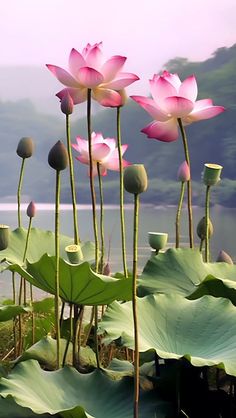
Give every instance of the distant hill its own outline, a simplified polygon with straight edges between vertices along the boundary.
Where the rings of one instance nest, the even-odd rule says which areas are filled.
[[[172,72],[177,72],[183,80],[188,75],[194,73],[197,78],[199,89],[199,98],[211,97],[216,105],[224,105],[227,111],[213,119],[193,124],[187,128],[192,166],[192,177],[194,181],[193,193],[195,203],[201,203],[203,199],[204,189],[201,183],[201,173],[205,162],[215,162],[223,165],[222,181],[212,194],[213,202],[220,203],[230,206],[236,206],[236,51],[236,44],[229,48],[220,48],[208,60],[201,62],[190,62],[185,58],[176,58],[169,61],[164,68]],[[51,190],[54,179],[54,174],[47,164],[47,155],[50,148],[57,140],[65,138],[64,127],[64,116],[59,113],[55,116],[39,113],[29,100],[16,102],[0,102],[0,136],[2,147],[0,157],[0,175],[5,179],[1,183],[0,193],[1,197],[14,195],[16,190],[20,160],[15,151],[18,140],[23,136],[32,136],[36,143],[36,151],[34,157],[27,162],[26,170],[27,176],[23,189],[24,194],[39,201],[52,201],[55,193]],[[179,165],[184,159],[182,143],[180,138],[174,143],[163,143],[159,141],[147,139],[140,131],[151,119],[146,112],[130,100],[122,111],[122,142],[130,144],[124,158],[132,162],[141,162],[145,164],[150,178],[150,184],[149,191],[143,196],[144,200],[158,204],[165,202],[175,204],[178,192],[176,185],[176,173]],[[93,130],[102,131],[105,136],[116,136],[116,111],[112,109],[101,109],[93,119]],[[76,162],[76,176],[78,184],[78,195],[80,202],[89,201],[89,192],[86,167]],[[76,117],[81,111],[80,107],[76,105],[72,120],[72,140],[78,135],[86,137],[86,119]],[[104,179],[106,194],[106,202],[118,202],[118,192],[114,194],[114,185],[117,181],[117,173],[111,173]],[[70,201],[69,190],[65,172],[62,190],[64,201]]]

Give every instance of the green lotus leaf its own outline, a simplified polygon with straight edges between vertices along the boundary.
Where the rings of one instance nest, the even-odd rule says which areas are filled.
[[[39,415],[38,415],[34,413],[28,408],[24,408],[19,405],[15,403],[13,399],[6,399],[0,398],[0,418],[34,418],[39,417]],[[40,418],[49,418],[52,416],[48,414],[42,414],[44,415],[40,415]]]
[[[229,300],[222,298],[215,298],[208,295],[196,300],[191,301],[175,294],[169,295],[155,294],[137,300],[139,323],[139,349],[141,353],[152,349],[163,359],[178,359],[185,357],[195,366],[216,366],[225,370],[228,374],[236,376],[236,309]],[[107,310],[100,324],[100,333],[105,333],[104,342],[108,343],[120,337],[124,346],[134,349],[132,306],[131,302],[123,303],[114,302]]]
[[[156,256],[152,256],[148,261],[139,279],[139,286],[138,293],[141,297],[151,293],[177,293],[184,296],[188,296],[194,292],[199,284],[209,275],[212,275],[218,278],[236,281],[236,265],[231,265],[223,262],[207,263],[203,262],[201,253],[197,250],[189,249],[188,248],[174,249],[170,248],[164,253],[160,253]]]
[[[60,278],[60,298],[66,302],[77,304],[92,305],[98,305],[109,304],[115,300],[130,300],[132,292],[132,278],[122,279],[117,279],[99,274],[95,273],[90,267],[89,263],[85,262],[80,264],[71,264],[60,258],[59,272]],[[27,262],[26,269],[17,264],[9,265],[7,269],[17,272],[33,285],[51,294],[55,294],[55,256],[51,256],[44,254],[41,259],[34,263]]]
[[[28,306],[14,305],[1,305],[0,308],[0,322],[3,322],[8,321],[14,318],[18,315],[20,314],[32,312],[32,308]]]
[[[203,282],[201,282],[197,288],[188,298],[190,300],[198,299],[204,295],[210,295],[216,297],[223,297],[228,299],[232,302],[235,307],[236,305],[236,281],[229,280],[223,279],[225,280],[218,279],[211,275],[210,275],[205,278]]]
[[[37,228],[32,228],[30,234],[29,243],[27,253],[27,260],[32,263],[38,261],[43,254],[46,253],[53,255],[55,254],[55,235],[52,231],[47,231]],[[22,228],[18,228],[10,232],[9,239],[9,244],[8,248],[0,252],[0,261],[5,260],[10,263],[22,265],[26,239],[27,233],[27,229]],[[81,247],[84,257],[84,261],[90,261],[94,260],[94,252],[95,254],[94,245],[92,242],[81,243]],[[67,260],[67,255],[65,251],[65,247],[73,243],[73,239],[68,236],[60,235],[60,256]],[[4,270],[6,268],[3,264],[0,271]]]
[[[19,405],[29,408],[34,412],[38,414],[48,413],[53,414],[60,413],[65,417],[74,416],[65,413],[71,411],[75,408],[77,413],[76,418],[85,418],[89,416],[97,418],[119,418],[124,417],[129,418],[133,418],[133,379],[128,377],[117,381],[110,379],[105,373],[100,370],[96,370],[88,374],[82,374],[72,367],[67,366],[62,369],[50,372],[42,370],[39,365],[35,360],[28,360],[17,365],[10,374],[8,378],[2,378],[0,382],[0,395],[5,398],[12,397]],[[169,404],[158,399],[157,394],[152,391],[146,392],[141,391],[140,402],[140,418],[165,418],[170,408]]]

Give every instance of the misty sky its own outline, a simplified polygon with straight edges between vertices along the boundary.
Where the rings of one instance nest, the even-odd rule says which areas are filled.
[[[0,14],[1,18],[0,33],[1,45],[0,66],[13,65],[38,65],[44,67],[45,62],[66,67],[69,53],[73,46],[80,51],[87,42],[93,43],[103,41],[103,47],[104,53],[107,58],[113,55],[124,55],[128,57],[124,70],[136,73],[142,79],[139,83],[140,88],[148,90],[148,79],[156,72],[160,70],[165,62],[176,56],[183,56],[193,60],[201,60],[207,58],[217,48],[223,46],[230,46],[236,42],[236,0],[219,1],[215,0],[171,0],[167,1],[151,0],[96,0],[85,1],[77,0],[5,0],[0,2]],[[136,92],[139,84],[134,83]],[[134,86],[131,86],[129,92],[133,91]]]

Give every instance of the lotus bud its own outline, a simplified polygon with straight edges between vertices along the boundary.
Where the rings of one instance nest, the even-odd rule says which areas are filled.
[[[36,212],[36,206],[34,202],[32,201],[31,201],[28,206],[27,209],[27,215],[29,218],[33,218],[35,216]]]
[[[110,276],[111,274],[111,270],[109,262],[108,262],[104,265],[103,270],[103,274],[107,276]]]
[[[202,240],[205,240],[206,236],[206,222],[205,215],[199,222],[197,226],[197,233],[198,237]],[[214,230],[213,225],[210,219],[209,220],[209,230],[208,232],[210,238],[213,234]]]
[[[230,264],[234,264],[232,259],[229,254],[228,255],[225,251],[221,250],[219,253],[216,261],[219,262],[224,262]]]
[[[220,177],[223,166],[217,164],[213,164],[207,163],[208,164],[204,164],[203,181],[205,185],[210,186],[215,185],[220,181]]]
[[[64,247],[67,254],[69,261],[72,264],[78,264],[83,261],[83,254],[80,245],[74,244]]]
[[[69,115],[73,113],[73,110],[74,104],[73,100],[68,91],[66,91],[61,101],[61,110],[65,115]]]
[[[19,157],[23,158],[23,159],[31,157],[34,151],[34,143],[31,137],[23,137],[19,142],[16,151]]]
[[[124,173],[124,187],[126,191],[135,195],[139,194],[147,190],[148,184],[148,180],[146,171],[144,165],[140,164],[134,164],[125,168]]]
[[[0,251],[4,250],[8,247],[9,241],[9,226],[1,224],[0,227]]]
[[[185,160],[179,167],[177,174],[177,177],[180,182],[188,182],[190,179],[190,171],[188,163]]]
[[[51,149],[49,152],[48,157],[48,162],[51,167],[56,170],[59,171],[63,170],[67,168],[69,162],[67,149],[61,141],[58,141]]]

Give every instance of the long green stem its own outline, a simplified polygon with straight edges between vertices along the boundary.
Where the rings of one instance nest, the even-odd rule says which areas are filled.
[[[72,338],[73,332],[73,305],[71,302],[70,304],[69,318],[70,324],[69,333],[67,339],[67,341],[63,357],[62,367],[66,366],[65,365],[67,355],[70,343]]]
[[[24,174],[25,158],[23,158],[22,161],[21,165],[19,181],[18,186],[17,195],[18,213],[18,227],[21,227],[21,213],[20,209],[21,201],[21,192],[23,177]]]
[[[134,212],[133,235],[133,275],[132,298],[133,319],[134,327],[135,350],[134,357],[134,399],[133,414],[134,418],[138,418],[139,391],[139,350],[138,329],[138,325],[137,302],[137,272],[138,250],[138,230],[139,208],[139,196],[137,193],[134,197]]]
[[[180,236],[179,230],[180,224],[180,219],[182,207],[184,195],[185,187],[185,182],[182,182],[181,185],[181,189],[180,194],[177,211],[176,218],[176,248],[179,248]]]
[[[95,347],[95,351],[97,367],[100,368],[99,350],[98,335],[97,331],[98,329],[98,308],[97,304],[94,308],[94,335]]]
[[[127,279],[128,273],[126,257],[126,240],[125,227],[124,206],[124,196],[123,175],[123,169],[122,158],[121,139],[120,118],[120,107],[117,107],[117,143],[118,149],[119,163],[119,167],[120,189],[120,219],[121,231],[122,249],[122,253],[123,265],[124,275]]]
[[[205,262],[209,262],[210,260],[209,241],[209,213],[210,195],[210,186],[207,186],[206,189],[205,208],[205,216],[206,228],[205,247]]]
[[[100,273],[103,273],[104,257],[105,251],[105,247],[104,228],[104,204],[103,191],[103,187],[102,178],[100,170],[100,165],[101,164],[97,163],[97,167],[99,184],[100,205],[100,231],[101,247],[100,266]]]
[[[92,135],[91,126],[91,89],[88,89],[87,98],[87,121],[88,139],[89,161],[89,166],[90,188],[92,204],[93,224],[94,233],[95,249],[95,271],[98,272],[99,256],[99,249],[98,230],[97,226],[96,207],[96,197],[94,185],[93,168],[92,142],[91,133]]]
[[[74,168],[72,155],[71,146],[70,125],[70,120],[69,115],[66,115],[66,127],[67,147],[69,159],[69,163],[70,181],[71,191],[72,201],[73,213],[74,233],[74,244],[78,244],[80,240],[79,238],[78,223],[78,218],[76,204],[76,194],[75,187],[74,172]]]
[[[187,183],[188,203],[188,208],[189,228],[189,238],[190,248],[194,248],[194,244],[193,225],[192,204],[192,193],[191,180],[191,176],[190,179]],[[188,146],[187,138],[183,124],[181,119],[179,118],[178,117],[178,122],[180,129],[182,137],[186,161],[189,167],[190,172],[191,174],[190,160]]]
[[[56,333],[57,349],[56,368],[59,369],[60,367],[60,318],[59,307],[60,303],[59,296],[59,261],[60,263],[59,256],[59,216],[60,194],[60,172],[58,169],[56,172],[56,185],[55,208],[55,257],[56,261],[55,270],[55,325]]]

